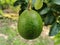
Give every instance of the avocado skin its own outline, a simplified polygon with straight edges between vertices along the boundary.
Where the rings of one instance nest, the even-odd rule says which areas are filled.
[[[20,16],[19,15],[18,24],[18,31],[21,36],[25,39],[32,40],[30,39],[35,39],[36,38],[41,34],[43,25],[42,20],[40,16],[36,11],[32,10],[24,10]]]

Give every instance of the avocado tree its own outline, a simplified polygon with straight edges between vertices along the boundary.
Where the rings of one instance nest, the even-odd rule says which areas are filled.
[[[59,35],[60,29],[60,8],[59,10],[60,6],[60,0],[31,0],[31,4],[30,2],[31,6],[31,9],[34,10],[39,13],[42,18],[44,25],[47,26],[51,25],[50,29],[49,36],[52,36]],[[20,8],[22,9],[19,11],[19,15],[21,15],[25,9],[26,10],[28,8],[29,0],[17,0],[14,4],[14,6],[22,5],[21,6]],[[59,36],[56,37],[59,38]],[[29,6],[30,8],[30,5]]]

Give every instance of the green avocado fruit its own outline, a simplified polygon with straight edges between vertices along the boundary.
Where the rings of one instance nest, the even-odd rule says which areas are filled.
[[[36,10],[38,10],[42,8],[43,6],[43,0],[35,0],[34,6]]]
[[[43,25],[42,20],[40,16],[36,11],[32,10],[24,10],[20,16],[19,15],[18,24],[18,31],[21,36],[25,39],[32,40],[30,39],[35,39],[36,38],[41,34]]]

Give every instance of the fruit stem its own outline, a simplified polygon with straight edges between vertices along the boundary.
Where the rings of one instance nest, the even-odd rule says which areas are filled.
[[[31,10],[32,4],[32,0],[29,0],[28,5],[28,10]]]

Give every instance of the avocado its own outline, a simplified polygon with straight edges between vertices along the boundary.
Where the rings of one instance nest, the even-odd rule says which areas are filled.
[[[25,39],[28,39],[29,40],[37,38],[41,33],[42,31],[43,24],[42,20],[40,16],[36,11],[32,10],[24,10],[20,16],[19,15],[18,24],[18,31],[21,36]]]

